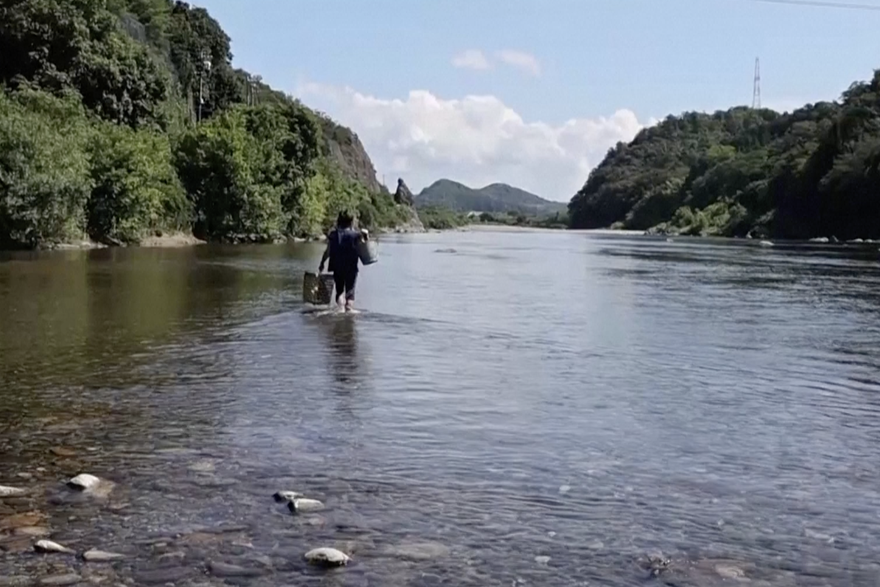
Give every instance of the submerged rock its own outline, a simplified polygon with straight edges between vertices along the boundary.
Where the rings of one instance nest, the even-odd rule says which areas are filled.
[[[77,456],[77,452],[75,450],[65,447],[54,447],[50,449],[50,452],[56,456],[60,457],[71,458]]]
[[[236,565],[220,562],[212,561],[208,563],[208,569],[213,576],[223,578],[235,578],[256,577],[260,576],[264,573],[257,569],[243,567]]]
[[[0,485],[0,498],[13,497],[23,496],[27,494],[27,490],[13,487],[5,486]]]
[[[392,546],[387,547],[382,550],[383,555],[416,561],[420,561],[443,558],[449,555],[450,549],[446,546],[442,544],[434,542],[423,542],[419,543],[411,543]]]
[[[14,530],[20,528],[31,527],[36,526],[47,518],[45,513],[37,511],[15,514],[5,517],[0,517],[0,530]]]
[[[310,551],[305,554],[305,558],[309,563],[322,566],[327,566],[331,567],[347,565],[351,561],[350,557],[341,551],[334,548],[322,547]]]
[[[68,573],[66,574],[62,574],[45,577],[39,581],[39,585],[44,586],[60,587],[79,584],[83,579],[80,575],[73,573]]]
[[[304,497],[304,495],[300,493],[293,491],[279,491],[274,494],[273,499],[274,497],[275,501],[280,503],[285,502],[290,502],[296,499]]]
[[[646,555],[641,562],[642,568],[649,572],[651,576],[656,577],[668,570],[672,561],[661,553],[659,552],[654,552]]]
[[[120,554],[107,552],[94,549],[92,549],[82,554],[82,558],[88,562],[110,562],[125,559],[127,556]]]
[[[288,506],[291,511],[295,513],[320,511],[325,508],[324,504],[318,500],[305,498],[298,498],[288,502]]]
[[[24,527],[20,527],[15,529],[14,534],[17,536],[25,536],[36,537],[47,536],[51,533],[48,528],[37,526],[26,526]]]
[[[51,553],[74,554],[76,553],[72,550],[59,544],[49,540],[40,540],[34,545],[34,549],[38,552],[43,553]]]

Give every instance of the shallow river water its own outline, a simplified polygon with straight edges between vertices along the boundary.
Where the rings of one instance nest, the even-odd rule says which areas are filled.
[[[28,490],[26,497],[0,498],[0,584],[145,585],[519,586],[632,585],[879,585],[880,569],[880,253],[874,247],[762,247],[750,242],[654,239],[577,232],[471,232],[383,237],[380,263],[361,270],[357,316],[314,314],[301,304],[301,273],[318,265],[320,245],[205,247],[169,250],[103,250],[3,256],[0,269],[0,484]],[[33,543],[46,537],[79,553],[94,548],[126,556],[115,563],[90,563],[74,555],[34,553]],[[309,567],[302,555],[319,545],[339,547],[353,557],[349,566],[331,571]],[[107,496],[83,496],[65,488],[65,480],[84,471],[116,484]],[[293,514],[271,497],[278,490],[296,490],[325,503],[321,512]],[[656,577],[644,565],[651,553],[671,561]]]

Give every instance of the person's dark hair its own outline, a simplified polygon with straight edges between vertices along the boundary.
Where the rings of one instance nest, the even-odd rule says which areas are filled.
[[[337,220],[337,226],[341,228],[351,228],[353,224],[353,219],[352,215],[345,211],[339,213]]]

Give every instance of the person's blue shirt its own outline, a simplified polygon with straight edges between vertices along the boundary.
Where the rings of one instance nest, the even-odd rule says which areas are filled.
[[[359,258],[357,248],[358,239],[361,238],[361,233],[351,228],[340,229],[335,227],[328,236],[329,252],[329,271],[336,273],[356,273],[358,270],[358,264]]]

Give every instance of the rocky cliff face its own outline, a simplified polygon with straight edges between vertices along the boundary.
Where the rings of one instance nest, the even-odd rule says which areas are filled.
[[[402,178],[398,180],[398,184],[397,189],[394,195],[394,201],[398,204],[414,207],[415,199],[413,194]]]
[[[362,184],[374,193],[381,191],[381,185],[376,177],[376,170],[362,143],[356,134],[349,129],[337,124],[329,118],[322,117],[323,131],[327,153],[330,159],[336,163],[345,176]]]

